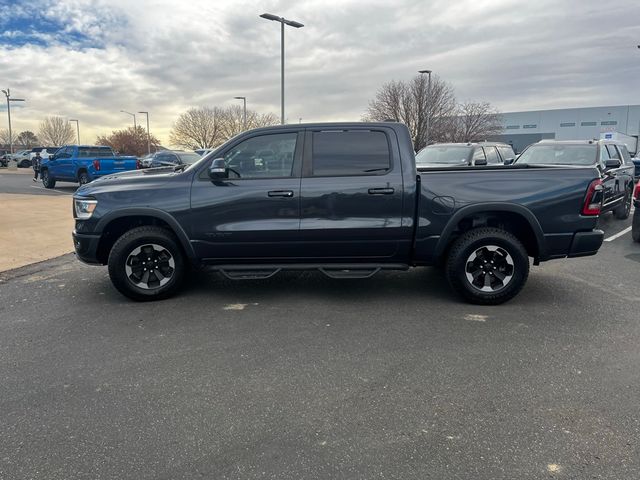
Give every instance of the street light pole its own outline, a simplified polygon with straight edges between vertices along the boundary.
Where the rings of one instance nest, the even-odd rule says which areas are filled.
[[[247,104],[246,97],[242,96],[237,96],[233,98],[235,99],[239,99],[243,100],[243,128],[246,132],[247,128]]]
[[[146,116],[147,130],[147,138],[148,154],[150,154],[150,139],[149,120],[149,115],[148,111],[140,111],[138,113],[147,115]]]
[[[6,90],[2,90],[6,97],[7,101],[8,122],[9,138],[10,154],[14,153],[13,152],[13,147],[12,130],[11,121],[10,102],[24,102],[25,99],[10,98],[10,90],[8,87]]]
[[[79,124],[79,120],[75,119],[69,119],[69,122],[76,122],[77,130],[77,144],[80,145],[80,141]]]
[[[429,143],[430,116],[431,104],[431,78],[432,70],[421,70],[418,72],[422,75],[427,72],[428,78],[427,94],[428,106],[426,116],[426,140],[425,142],[427,146]]]
[[[305,26],[299,22],[283,18],[272,14],[264,13],[259,17],[274,21],[277,21],[281,23],[281,124],[285,124],[285,33],[284,24],[297,28]]]
[[[120,110],[120,112],[128,114],[132,116],[133,118],[134,128],[134,132],[138,131],[137,130],[136,118],[136,114],[135,113],[127,112],[129,111]]]

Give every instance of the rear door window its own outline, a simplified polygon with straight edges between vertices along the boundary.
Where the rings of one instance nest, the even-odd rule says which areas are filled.
[[[620,160],[621,158],[617,150],[615,145],[606,145],[607,149],[609,152],[610,158],[613,159],[618,159]]]
[[[502,163],[502,162],[495,147],[491,146],[484,147],[488,165],[489,164],[498,164]]]
[[[473,158],[472,159],[474,165],[478,160],[486,160],[486,157],[484,152],[482,148],[477,148],[474,152]]]
[[[391,169],[390,149],[386,134],[380,131],[352,130],[354,131],[319,131],[313,132],[312,149],[312,176],[318,176],[383,175]]]

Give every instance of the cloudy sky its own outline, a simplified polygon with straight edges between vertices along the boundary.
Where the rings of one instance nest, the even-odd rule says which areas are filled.
[[[640,103],[640,2],[636,0],[395,0],[262,0],[0,0],[0,83],[16,97],[25,97],[27,102],[12,109],[14,131],[35,130],[42,116],[57,115],[80,119],[82,142],[93,143],[96,135],[128,126],[132,118],[118,111],[151,111],[151,131],[166,143],[171,126],[179,114],[191,106],[234,104],[233,96],[247,96],[249,109],[279,114],[280,49],[279,24],[257,17],[266,11],[305,23],[304,28],[286,30],[286,115],[289,121],[358,120],[378,87],[385,81],[410,79],[418,69],[429,68],[453,85],[459,100],[489,101],[502,111]],[[0,128],[6,128],[6,106],[2,109]]]

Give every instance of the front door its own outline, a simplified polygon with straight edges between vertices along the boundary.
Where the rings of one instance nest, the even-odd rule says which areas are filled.
[[[282,132],[257,134],[239,139],[219,155],[225,159],[228,175],[227,179],[212,181],[208,175],[208,165],[194,178],[191,195],[191,239],[198,256],[211,263],[274,263],[296,255],[300,218],[300,171],[302,152],[303,134],[296,129]]]
[[[403,188],[402,173],[395,135],[390,129],[351,128],[344,130],[311,130],[306,133],[303,175],[301,186],[301,213],[300,234],[304,244],[303,256],[311,260],[336,263],[358,261],[366,262],[387,261],[395,256],[408,257],[410,233],[406,225],[402,225]]]

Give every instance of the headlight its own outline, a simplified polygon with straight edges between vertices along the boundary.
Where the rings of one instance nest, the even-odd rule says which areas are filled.
[[[91,199],[82,199],[74,198],[74,215],[76,219],[86,220],[90,218],[95,209],[97,205],[97,200]]]

